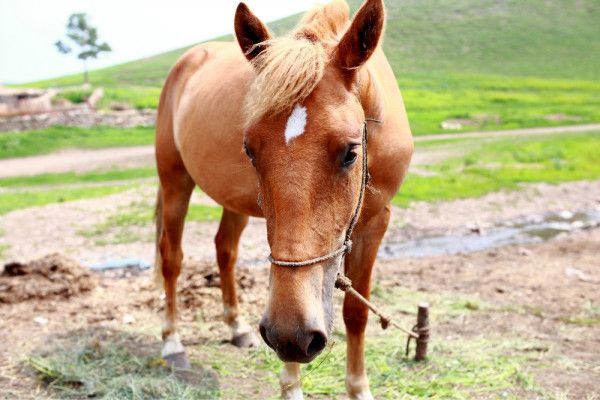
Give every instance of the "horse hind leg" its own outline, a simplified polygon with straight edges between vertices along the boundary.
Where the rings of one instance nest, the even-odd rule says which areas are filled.
[[[238,347],[253,347],[258,346],[259,342],[258,338],[254,331],[239,314],[239,309],[237,295],[235,273],[235,265],[237,257],[240,237],[248,221],[248,216],[238,214],[224,208],[217,234],[215,238],[217,261],[219,268],[224,310],[224,321],[230,327],[232,335],[231,339],[231,343]]]
[[[157,241],[156,274],[158,282],[162,282],[165,293],[165,312],[162,329],[163,347],[161,355],[170,366],[177,368],[189,368],[189,362],[177,331],[177,279],[180,273],[183,256],[181,245],[185,216],[186,216],[190,197],[194,187],[194,183],[189,176],[183,174],[161,182],[159,191],[156,214],[157,232]]]

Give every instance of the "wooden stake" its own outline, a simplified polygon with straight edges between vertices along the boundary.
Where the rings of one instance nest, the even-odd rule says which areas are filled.
[[[429,305],[426,303],[421,303],[418,307],[417,322],[416,329],[419,336],[416,340],[416,348],[415,361],[421,361],[426,359],[427,353],[427,349],[429,337],[429,318],[428,311]]]

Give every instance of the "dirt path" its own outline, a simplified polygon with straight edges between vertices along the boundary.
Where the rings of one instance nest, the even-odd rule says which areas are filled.
[[[73,171],[80,172],[114,167],[127,168],[152,166],[154,162],[154,146],[136,146],[93,150],[72,149],[46,155],[0,160],[0,178],[20,176],[28,176],[46,173],[57,173]],[[524,135],[529,136],[587,132],[600,130],[600,124],[534,128],[510,130],[428,135],[415,137],[416,142],[444,140],[458,138],[492,138]],[[452,151],[436,149],[418,149],[412,163],[413,167],[439,161],[452,156],[460,155],[460,151]]]
[[[452,133],[425,135],[415,136],[415,141],[420,142],[442,140],[461,138],[476,138],[499,137],[522,136],[531,136],[546,135],[568,133],[581,133],[595,131],[600,131],[600,124],[583,124],[581,125],[572,125],[556,127],[538,127],[508,130],[488,131],[480,131],[461,133]]]
[[[48,173],[60,173],[73,171],[80,172],[117,167],[123,169],[150,166],[154,165],[154,146],[136,146],[134,147],[119,147],[94,150],[70,149],[51,154],[27,157],[0,160],[0,178],[23,176],[30,176]]]

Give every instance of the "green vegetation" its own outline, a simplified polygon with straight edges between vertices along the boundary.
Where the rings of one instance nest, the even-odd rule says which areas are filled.
[[[195,383],[186,383],[178,379],[175,374],[168,371],[159,357],[158,352],[146,343],[154,341],[150,338],[141,338],[120,332],[101,329],[77,332],[52,341],[54,348],[42,349],[27,360],[28,366],[37,373],[41,380],[45,383],[62,398],[141,399],[180,399],[184,400],[214,398],[218,390],[218,383],[213,375],[208,372],[194,374],[191,378]]]
[[[65,99],[73,103],[77,104],[84,103],[89,97],[92,93],[93,89],[73,88],[63,89],[57,96],[57,97]]]
[[[220,391],[202,398],[236,399],[241,398],[278,398],[279,392],[277,380],[282,364],[273,352],[265,346],[255,349],[237,349],[218,340],[210,340],[198,346],[187,346],[196,379],[177,380],[162,367],[159,359],[158,340],[139,334],[111,331],[109,336],[103,333],[74,332],[67,338],[52,342],[54,347],[34,352],[28,363],[53,392],[63,397],[136,398],[188,398],[184,394],[212,387],[211,374],[215,373],[219,375]],[[530,370],[534,368],[543,368],[543,354],[535,355],[522,350],[537,345],[508,335],[475,336],[461,339],[436,336],[430,344],[430,357],[425,363],[417,363],[404,356],[404,337],[393,330],[381,331],[372,320],[366,342],[366,360],[373,393],[376,398],[389,399],[403,398],[460,399],[501,395],[509,399],[545,396],[534,380]],[[496,312],[476,298],[464,298],[451,294],[430,294],[394,287],[377,288],[372,295],[390,311],[399,316],[401,323],[408,326],[414,316],[399,312],[404,305],[414,304],[414,298],[423,298],[432,305],[432,319],[436,325],[442,325],[454,319],[474,317],[476,313]],[[334,329],[333,338],[334,344],[309,365],[302,367],[304,392],[311,398],[342,398],[345,394],[345,335],[342,329]],[[201,322],[203,329],[214,328],[219,322],[209,319]],[[198,337],[198,326],[188,326],[190,336]],[[476,308],[465,304],[478,304]]]
[[[466,155],[449,159],[440,163],[423,167],[427,174],[409,174],[401,190],[394,199],[395,205],[406,206],[413,201],[432,201],[481,196],[486,193],[506,189],[516,189],[521,183],[544,182],[553,183],[600,178],[600,132],[594,133],[536,137],[514,137],[509,139],[483,140],[470,145]]]
[[[140,127],[124,129],[120,128],[104,127],[84,128],[56,126],[49,128],[24,132],[4,133],[0,136],[0,159],[7,158],[28,156],[48,153],[66,148],[96,148],[152,144],[154,140],[154,128],[148,128]]]
[[[10,247],[10,245],[4,243],[0,243],[0,259],[2,259],[3,258],[5,253]]]
[[[45,205],[55,203],[59,203],[84,199],[102,197],[132,189],[132,185],[122,185],[91,187],[87,187],[66,188],[58,190],[54,189],[42,190],[16,191],[0,192],[0,215],[19,209]]]
[[[600,305],[590,301],[584,308],[580,314],[562,318],[561,317],[561,321],[569,324],[573,324],[586,327],[591,327],[600,325]]]
[[[498,76],[492,75],[455,75],[430,74],[426,76],[410,76],[400,77],[399,82],[407,109],[412,131],[416,134],[445,132],[440,125],[442,121],[459,121],[463,127],[455,131],[507,129],[553,125],[568,125],[600,121],[600,83],[594,82],[572,80]]]
[[[464,121],[462,130],[491,129],[582,123],[600,120],[600,23],[600,4],[592,0],[551,0],[543,3],[515,1],[499,2],[491,0],[476,1],[470,0],[411,0],[401,2],[387,1],[388,20],[384,47],[402,89],[414,134],[441,132],[440,123],[449,119],[459,119]],[[126,103],[138,108],[157,107],[160,89],[173,63],[190,47],[186,47],[143,59],[90,72],[90,80],[93,85],[105,87],[106,95],[100,104],[104,107]],[[71,86],[81,82],[79,74],[27,84],[32,87]],[[274,22],[270,26],[278,35],[289,30],[298,19],[298,15]],[[361,0],[350,0],[354,10],[361,4]],[[223,36],[215,40],[231,40],[231,36]]]
[[[3,178],[0,179],[0,187],[12,187],[49,186],[75,184],[98,183],[139,179],[156,177],[157,173],[155,168],[139,168],[137,169],[129,169],[125,170],[119,169],[115,169],[104,171],[95,171],[83,173],[68,172],[64,173],[44,174],[31,176]]]
[[[127,207],[119,210],[115,214],[111,215],[103,222],[88,229],[78,232],[85,237],[94,238],[95,244],[100,245],[140,242],[141,241],[152,242],[154,238],[153,234],[147,237],[141,237],[139,228],[153,225],[154,211],[154,204],[146,202],[134,202]],[[209,206],[198,204],[190,204],[186,221],[197,221],[201,222],[212,221],[217,221],[221,218],[222,207]]]

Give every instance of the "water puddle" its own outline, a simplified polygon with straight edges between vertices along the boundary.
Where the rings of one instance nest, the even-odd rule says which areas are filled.
[[[378,256],[382,259],[394,259],[410,257],[420,257],[450,255],[473,252],[496,248],[508,245],[529,244],[551,240],[560,235],[600,226],[600,209],[573,212],[567,211],[549,213],[529,216],[509,221],[502,224],[478,231],[477,229],[467,233],[425,237],[397,243],[387,243],[380,248]]]
[[[381,247],[378,255],[379,259],[390,260],[412,257],[413,258],[475,252],[510,245],[529,244],[551,240],[560,235],[600,226],[600,208],[575,212],[566,211],[549,213],[538,215],[532,215],[508,221],[498,225],[482,229],[474,228],[466,232],[432,236],[426,236],[411,240],[406,240],[399,242],[386,242]],[[135,258],[125,259],[105,259],[100,262],[85,264],[92,270],[107,276],[118,278],[123,278],[140,274],[151,267],[151,263],[146,260]],[[238,263],[252,267],[267,264],[266,258],[257,258],[241,259]]]

